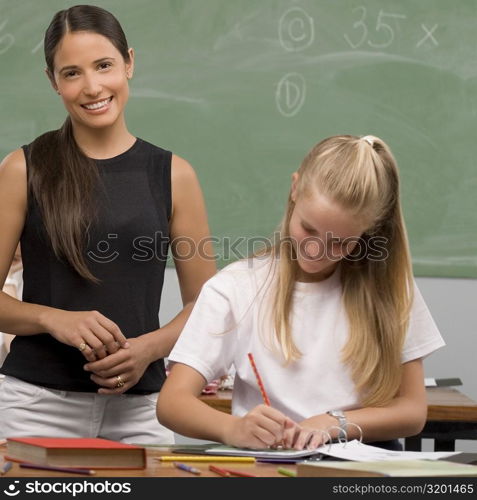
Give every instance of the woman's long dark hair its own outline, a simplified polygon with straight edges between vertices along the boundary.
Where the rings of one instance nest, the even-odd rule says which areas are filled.
[[[72,123],[69,115],[60,129],[43,134],[33,142],[30,149],[28,187],[39,205],[47,233],[56,256],[67,260],[79,275],[93,282],[98,282],[87,266],[84,255],[87,234],[95,213],[94,199],[99,182],[99,175],[95,162],[84,154],[74,139]],[[78,5],[56,13],[46,31],[44,39],[44,53],[50,79],[54,82],[54,57],[59,44],[66,33],[84,31],[100,34],[108,39],[121,54],[127,64],[130,60],[126,37],[117,19],[109,12],[99,7],[87,5]]]

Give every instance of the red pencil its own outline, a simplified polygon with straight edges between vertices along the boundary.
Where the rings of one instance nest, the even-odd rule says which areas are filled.
[[[267,395],[261,378],[255,363],[252,353],[248,353],[248,357],[256,378],[262,397],[263,400],[265,405],[270,406],[271,406],[270,401]]]
[[[253,474],[247,473],[240,471],[228,469],[223,469],[221,470],[231,475],[242,477],[258,477],[258,476]]]
[[[223,477],[230,477],[230,473],[221,468],[217,467],[213,465],[209,465],[209,470]]]

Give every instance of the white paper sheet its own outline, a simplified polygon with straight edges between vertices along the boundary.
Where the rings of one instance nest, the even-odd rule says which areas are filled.
[[[425,459],[435,460],[445,458],[461,452],[420,452],[400,451],[388,450],[362,443],[357,440],[353,440],[346,443],[336,443],[319,447],[316,451],[336,458],[357,461],[402,460]]]

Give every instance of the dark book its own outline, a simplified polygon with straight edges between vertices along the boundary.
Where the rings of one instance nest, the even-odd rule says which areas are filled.
[[[427,378],[426,377],[425,382],[426,387],[444,387],[461,386],[462,382],[460,378]]]

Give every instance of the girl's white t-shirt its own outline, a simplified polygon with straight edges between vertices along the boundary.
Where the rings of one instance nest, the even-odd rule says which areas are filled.
[[[236,262],[223,269],[206,283],[180,336],[168,359],[188,365],[198,371],[208,382],[228,373],[232,366],[236,371],[233,390],[232,413],[241,416],[263,401],[247,353],[252,353],[272,406],[297,421],[331,410],[359,408],[359,400],[348,367],[341,362],[341,351],[348,337],[347,317],[342,301],[342,290],[338,268],[328,279],[315,283],[296,282],[291,322],[294,341],[303,355],[299,360],[285,366],[281,357],[270,348],[270,334],[267,330],[267,313],[263,295],[270,295],[270,272],[269,259],[250,259]],[[426,356],[445,344],[417,287],[415,289],[409,327],[401,357],[402,363]]]

